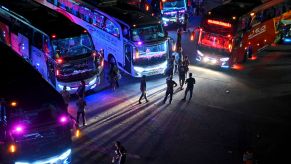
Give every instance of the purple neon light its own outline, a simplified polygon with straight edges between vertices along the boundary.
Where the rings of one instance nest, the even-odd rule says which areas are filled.
[[[142,45],[142,42],[140,41],[139,40],[138,45]]]
[[[15,126],[12,131],[12,132],[16,134],[20,134],[24,132],[24,126],[22,125],[15,125]]]
[[[59,120],[61,124],[62,122],[63,124],[67,122],[68,120],[69,119],[65,116],[61,116]]]

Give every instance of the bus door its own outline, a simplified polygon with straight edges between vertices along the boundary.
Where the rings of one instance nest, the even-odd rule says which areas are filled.
[[[133,49],[132,45],[128,44],[125,44],[124,50],[125,56],[124,54],[125,58],[125,67],[124,67],[126,71],[130,74],[132,73],[132,63],[133,53]]]
[[[31,50],[31,63],[41,74],[46,80],[47,78],[47,66],[46,62],[45,53],[43,51],[43,34],[37,31],[34,31],[32,43]]]

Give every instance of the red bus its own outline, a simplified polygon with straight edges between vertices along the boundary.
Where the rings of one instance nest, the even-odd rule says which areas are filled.
[[[273,0],[263,3],[256,1],[240,0],[235,0],[215,8],[209,11],[202,21],[201,27],[196,29],[192,34],[198,34],[198,43],[196,56],[196,60],[201,63],[214,65],[218,65],[224,68],[230,68],[233,64],[247,61],[248,58],[253,58],[253,54],[254,54],[263,49],[274,42],[277,33],[276,24],[280,20],[290,18],[290,4],[283,0]],[[195,38],[193,35],[191,39]]]

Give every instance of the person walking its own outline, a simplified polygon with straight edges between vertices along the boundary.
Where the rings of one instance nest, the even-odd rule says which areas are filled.
[[[176,46],[176,50],[181,50],[182,48],[182,35],[183,31],[182,27],[179,27],[177,30],[177,35]]]
[[[175,56],[171,56],[168,60],[167,64],[167,68],[166,71],[167,69],[166,73],[167,71],[166,75],[169,76],[173,76],[175,61]]]
[[[147,103],[148,101],[148,100],[146,96],[146,77],[147,76],[143,75],[140,83],[140,87],[141,95],[139,99],[139,104],[141,104],[141,101],[144,96],[145,99]]]
[[[183,90],[183,86],[185,82],[185,67],[182,62],[181,62],[178,68],[179,74],[179,79],[180,89]]]
[[[187,12],[185,12],[184,15],[183,27],[183,31],[186,32],[187,31],[187,27],[189,19],[189,16]]]
[[[190,96],[188,101],[190,101],[192,97],[194,86],[195,82],[195,78],[192,77],[192,73],[189,73],[189,78],[187,79],[185,83],[187,84],[187,86],[185,92],[184,98],[181,100],[185,101],[186,99],[187,93],[190,92]]]
[[[68,110],[68,106],[70,101],[70,94],[67,90],[67,86],[64,86],[62,91],[60,93],[62,96],[66,106],[66,110]]]
[[[82,80],[77,90],[76,95],[79,97],[83,97],[84,99],[85,95],[85,86],[86,88],[85,82],[86,81]]]
[[[77,112],[77,123],[79,127],[79,118],[81,114],[82,116],[83,122],[83,126],[88,125],[86,124],[85,113],[85,108],[87,105],[86,100],[85,102],[84,97],[80,96],[79,97],[76,103],[78,111]]]
[[[183,63],[183,64],[185,68],[185,78],[187,78],[187,76],[189,69],[190,62],[188,56],[184,56]]]
[[[120,75],[119,70],[117,66],[118,65],[113,65],[112,68],[109,73],[110,78],[111,86],[113,89],[114,90],[117,88],[119,88],[119,84],[118,80],[120,79]]]
[[[115,155],[112,159],[112,164],[125,164],[126,160],[127,152],[123,145],[120,145],[122,144],[118,141],[117,140],[114,144],[114,151]]]
[[[166,82],[167,86],[165,98],[164,97],[163,103],[165,103],[167,99],[168,95],[170,95],[169,104],[171,104],[172,100],[173,92],[173,88],[177,86],[177,83],[176,82],[172,80],[172,75],[171,75],[167,78]]]

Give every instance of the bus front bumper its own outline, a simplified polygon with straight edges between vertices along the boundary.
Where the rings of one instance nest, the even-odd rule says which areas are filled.
[[[229,62],[230,57],[229,59],[229,57],[213,56],[209,56],[205,54],[204,55],[201,51],[197,50],[196,61],[203,64],[219,66],[223,68],[228,68],[230,67]]]
[[[161,74],[164,74],[167,67],[167,61],[164,61],[166,62],[157,65],[145,67],[134,66],[135,76],[136,77],[142,77],[144,75],[149,76]]]
[[[64,83],[64,82],[57,81],[56,86],[58,92],[62,91],[64,86],[67,86],[67,91],[71,94],[75,94],[81,82],[80,81]],[[97,75],[96,75],[88,79],[86,79],[84,80],[86,85],[85,90],[87,91],[93,89],[98,85],[99,85],[99,81]]]
[[[57,164],[67,164],[71,163],[71,149],[67,149],[66,151],[59,155],[44,159],[31,162],[21,161],[16,161],[15,164],[52,164],[50,163]]]

